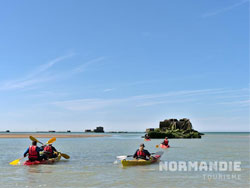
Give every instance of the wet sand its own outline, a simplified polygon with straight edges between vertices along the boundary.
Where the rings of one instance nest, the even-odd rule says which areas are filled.
[[[81,138],[98,137],[106,137],[111,135],[105,135],[101,134],[96,135],[84,134],[63,134],[57,133],[53,134],[49,133],[48,134],[44,133],[40,134],[38,133],[22,134],[15,134],[9,133],[1,134],[0,132],[0,138],[29,138],[29,136],[33,136],[37,138],[50,138],[54,137],[59,138]]]

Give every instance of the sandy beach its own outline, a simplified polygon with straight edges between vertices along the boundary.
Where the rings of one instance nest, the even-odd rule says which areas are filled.
[[[62,134],[54,133],[56,134],[47,133],[49,134],[43,133],[41,134],[37,133],[33,133],[17,134],[11,134],[13,133],[8,134],[4,133],[6,134],[1,133],[3,134],[0,134],[0,138],[28,138],[29,136],[33,136],[37,138],[50,138],[54,137],[59,138],[81,138],[98,137],[107,137],[111,135],[105,135],[101,134],[96,135],[84,134]]]

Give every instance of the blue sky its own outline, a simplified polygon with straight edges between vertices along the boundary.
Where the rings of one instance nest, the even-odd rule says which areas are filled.
[[[158,127],[159,121],[170,118],[190,118],[194,128],[200,131],[249,131],[249,0],[229,0],[225,1],[211,0],[184,0],[174,1],[166,0],[152,1],[142,0],[135,1],[99,0],[83,1],[79,0],[69,1],[19,1],[15,1],[0,1],[0,130],[23,131],[54,130],[65,130],[80,131],[102,125],[108,131],[112,130],[143,131],[149,127]]]

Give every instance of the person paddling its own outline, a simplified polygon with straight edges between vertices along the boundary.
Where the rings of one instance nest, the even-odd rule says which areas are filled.
[[[145,139],[150,139],[149,135],[147,134],[145,134],[144,138],[145,136]]]
[[[56,148],[51,145],[53,144],[51,144],[47,145],[45,148],[44,146],[44,150],[45,154],[49,157],[47,158],[53,158],[57,157],[56,151],[57,152]]]
[[[26,157],[28,153],[29,162],[30,161],[42,161],[43,159],[45,160],[48,158],[44,155],[40,155],[39,152],[42,151],[43,151],[43,145],[42,147],[38,147],[37,144],[37,142],[35,141],[33,141],[31,147],[30,145],[24,153],[24,157]]]
[[[142,143],[141,145],[140,143],[140,148],[137,150],[133,156],[133,158],[137,159],[141,159],[148,160],[148,159],[151,155],[148,151],[144,149],[145,145]]]
[[[164,141],[162,143],[163,145],[168,146],[169,146],[168,143],[169,145],[168,137],[165,137]]]

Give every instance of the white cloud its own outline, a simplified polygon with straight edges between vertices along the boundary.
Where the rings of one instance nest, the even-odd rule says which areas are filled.
[[[104,89],[103,92],[109,92],[114,90],[114,88],[106,88],[108,89]]]
[[[31,86],[40,83],[49,81],[56,77],[55,75],[48,75],[47,70],[51,68],[56,64],[64,60],[73,56],[75,54],[67,54],[69,55],[62,56],[52,60],[40,66],[31,73],[27,75],[24,75],[24,78],[8,81],[3,82],[5,83],[0,84],[0,90],[7,90],[24,88],[28,86]]]
[[[136,105],[138,107],[144,107],[157,105],[162,104],[171,104],[184,103],[188,102],[197,101],[194,99],[187,99],[183,100],[166,100],[154,101],[146,102]]]
[[[67,72],[59,73],[59,72],[52,74],[49,71],[52,67],[62,61],[75,55],[76,54],[72,53],[67,55],[59,57],[50,61],[47,63],[43,64],[30,73],[26,75],[23,76],[23,78],[14,80],[6,81],[2,83],[0,83],[0,90],[25,89],[23,88],[27,89],[29,86],[29,89],[32,85],[33,87],[40,83],[47,82],[53,80],[65,78],[69,77],[82,72],[86,70],[89,66],[102,61],[106,58],[102,57],[99,57],[86,62],[79,66],[71,70],[67,70]]]
[[[214,16],[228,11],[232,10],[237,7],[249,2],[249,0],[243,0],[239,1],[236,3],[230,6],[226,7],[210,12],[203,14],[202,17],[205,17],[203,18]]]
[[[214,96],[221,95],[231,94],[232,90],[220,89],[205,89],[203,90],[188,90],[171,92],[159,94],[143,95],[139,95],[122,98],[114,98],[108,99],[94,98],[76,99],[64,101],[57,101],[52,103],[52,104],[63,108],[68,110],[79,111],[94,110],[119,105],[117,106],[132,105],[138,107],[146,107],[150,106],[163,104],[168,103],[177,103],[192,102],[196,101],[203,100],[205,96],[212,98],[214,98]]]
[[[61,101],[51,103],[53,104],[60,107],[64,108],[68,110],[77,111],[82,111],[98,109],[108,106],[109,106],[118,102],[122,102],[119,100],[114,100],[96,99],[78,99],[77,100],[73,100]]]
[[[94,63],[98,63],[104,60],[106,58],[104,57],[100,57],[96,58],[84,63],[81,65],[77,67],[73,70],[73,73],[79,73],[85,71],[87,68],[88,67],[91,65],[96,64]]]
[[[33,72],[29,77],[32,77],[37,75],[43,72],[44,72],[49,69],[56,64],[62,61],[75,55],[76,54],[73,53],[63,56],[57,58],[52,60],[47,63],[44,64],[38,67],[38,69]]]
[[[239,101],[234,101],[222,102],[218,104],[232,105],[236,105],[249,107],[250,105],[250,100],[237,100]]]

